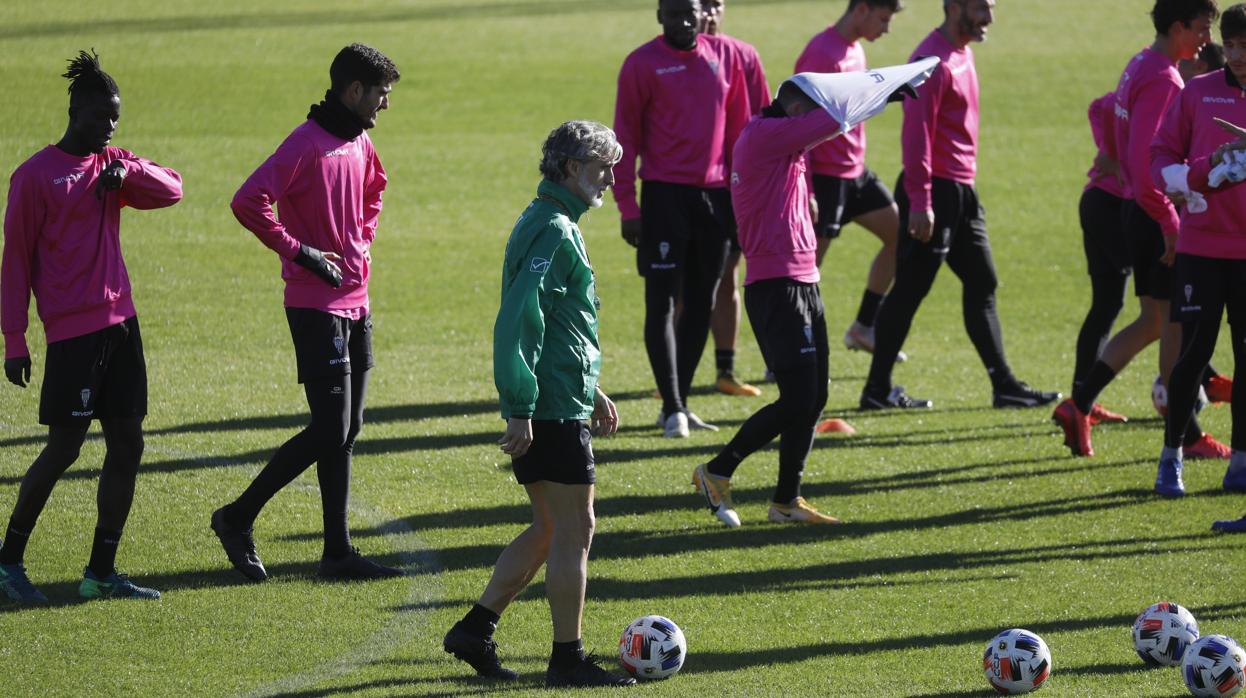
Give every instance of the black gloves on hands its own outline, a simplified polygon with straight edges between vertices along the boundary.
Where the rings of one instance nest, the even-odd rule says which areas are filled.
[[[30,382],[32,366],[32,360],[28,357],[23,357],[6,359],[4,363],[4,370],[6,378],[13,384],[24,388]]]
[[[339,267],[331,261],[325,258],[324,252],[305,244],[300,244],[300,249],[293,261],[304,268],[312,272],[334,288],[339,288],[342,284],[342,276]]]
[[[898,88],[888,97],[887,101],[888,103],[897,102],[902,102],[905,97],[916,99],[918,96],[916,89],[907,83],[905,83]]]

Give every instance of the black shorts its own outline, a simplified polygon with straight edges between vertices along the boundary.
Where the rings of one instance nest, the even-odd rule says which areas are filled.
[[[50,426],[84,426],[94,419],[143,418],[147,413],[147,374],[139,324],[135,316],[123,322],[85,335],[48,344],[40,397],[39,423]]]
[[[1149,216],[1136,202],[1129,200],[1122,205],[1124,228],[1132,254],[1135,291],[1136,296],[1167,300],[1171,297],[1173,277],[1171,269],[1160,260],[1165,250],[1163,234],[1160,225]]]
[[[824,310],[818,284],[797,282],[786,277],[753,282],[744,288],[744,301],[749,320],[766,363],[773,370],[778,372],[826,361],[829,352]]]
[[[1129,238],[1125,231],[1122,208],[1124,200],[1101,189],[1089,188],[1084,191],[1079,203],[1079,216],[1083,234],[1083,243],[1089,275],[1093,277],[1112,277],[1128,275],[1131,271],[1133,262]]]
[[[595,483],[595,461],[592,449],[590,428],[587,422],[576,420],[532,420],[533,441],[528,451],[522,457],[512,459],[512,468],[518,483],[523,484],[544,481],[572,485],[590,485]]]
[[[371,314],[359,320],[353,320],[315,309],[286,307],[286,313],[296,354],[297,380],[301,383],[321,378],[349,375],[353,369],[366,371],[374,367],[372,344],[372,325]]]
[[[637,251],[637,265],[640,276],[659,274],[686,274],[689,266],[695,264],[701,272],[715,279],[721,277],[735,223],[728,189],[704,189],[692,186],[651,181],[644,181],[641,190],[642,235]]]
[[[1173,268],[1175,291],[1171,301],[1170,320],[1174,322],[1210,322],[1218,324],[1227,310],[1229,323],[1239,327],[1246,318],[1246,284],[1242,283],[1246,276],[1246,260],[1214,258],[1178,253]]]
[[[812,175],[812,182],[819,215],[815,230],[817,237],[834,239],[840,235],[843,226],[860,216],[877,210],[890,207],[894,202],[893,196],[873,171],[866,169],[860,176],[850,179],[821,175]]]

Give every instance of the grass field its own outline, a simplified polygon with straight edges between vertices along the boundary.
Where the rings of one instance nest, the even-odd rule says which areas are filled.
[[[10,96],[0,107],[0,171],[7,172],[62,132],[65,122],[64,59],[93,45],[122,87],[124,118],[114,142],[181,171],[186,199],[173,209],[125,214],[123,240],[146,340],[152,398],[145,461],[119,566],[165,593],[161,603],[77,603],[75,591],[89,550],[101,446],[97,431],[54,495],[27,552],[31,576],[54,601],[40,609],[0,605],[0,682],[11,695],[520,695],[539,692],[551,636],[540,579],[508,612],[498,633],[504,659],[524,674],[517,686],[478,682],[439,648],[442,634],[477,597],[503,544],[526,525],[526,501],[493,443],[501,431],[489,367],[502,244],[536,184],[539,143],[566,118],[612,119],[615,75],[625,54],[657,33],[652,0],[292,0],[273,3],[10,0],[0,4],[0,81]],[[1192,608],[1204,631],[1246,638],[1242,541],[1209,534],[1210,521],[1242,513],[1244,501],[1220,491],[1221,463],[1190,463],[1185,499],[1164,502],[1150,493],[1161,430],[1148,402],[1156,350],[1143,353],[1102,398],[1136,420],[1096,431],[1096,458],[1071,459],[1046,411],[993,411],[988,382],[961,327],[958,283],[945,270],[918,317],[896,380],[939,406],[926,414],[855,414],[868,357],[834,349],[829,414],[847,416],[861,432],[856,437],[819,437],[805,474],[805,496],[847,522],[832,531],[765,524],[777,453],[760,452],[735,477],[743,529],[726,531],[701,506],[687,482],[691,468],[714,452],[761,402],[698,392],[691,407],[726,429],[677,442],[659,439],[641,335],[642,292],[612,204],[582,220],[603,300],[604,385],[619,402],[625,426],[616,438],[599,441],[598,531],[591,556],[585,642],[611,656],[620,630],[636,616],[661,612],[684,627],[691,656],[678,678],[632,691],[647,695],[985,696],[981,648],[998,630],[1023,626],[1043,635],[1055,658],[1048,696],[1172,696],[1186,693],[1176,670],[1144,670],[1131,647],[1128,627],[1141,608],[1165,598]],[[350,586],[315,581],[321,517],[313,473],[273,500],[257,523],[257,540],[274,579],[254,587],[229,568],[207,525],[210,511],[237,494],[305,417],[282,310],[277,259],[234,221],[226,205],[236,188],[322,96],[333,53],[351,40],[371,43],[394,57],[404,74],[373,136],[390,176],[371,283],[378,363],[355,461],[352,524],[362,550],[411,571],[401,580]],[[1150,35],[1147,0],[1001,0],[989,43],[975,48],[983,87],[980,181],[1002,284],[998,294],[1009,357],[1023,380],[1068,392],[1075,334],[1089,297],[1075,207],[1093,151],[1084,112]],[[840,1],[731,0],[725,28],[758,46],[776,87],[809,37],[839,14]],[[0,388],[0,516],[7,516],[24,470],[41,448],[36,389]],[[851,321],[876,243],[855,227],[831,251],[822,286],[833,336]],[[912,0],[884,39],[866,48],[874,66],[902,61],[938,20],[939,2]],[[898,111],[870,124],[870,165],[890,184],[898,171]],[[760,379],[761,361],[746,327],[739,360],[745,376]],[[1227,441],[1228,410],[1211,409],[1203,422]],[[40,380],[44,345],[36,323],[28,335]]]

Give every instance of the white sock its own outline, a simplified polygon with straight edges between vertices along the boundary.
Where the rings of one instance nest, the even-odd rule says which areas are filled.
[[[1161,450],[1161,460],[1166,460],[1174,457],[1178,462],[1182,462],[1183,457],[1182,447],[1171,448],[1166,446]]]
[[[1229,470],[1237,471],[1246,468],[1246,452],[1237,450],[1232,450],[1229,466]]]

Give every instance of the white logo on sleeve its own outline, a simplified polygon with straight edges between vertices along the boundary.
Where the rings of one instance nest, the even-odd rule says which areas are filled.
[[[537,274],[545,273],[548,269],[550,264],[550,260],[537,257],[533,257],[530,262],[530,271]]]

